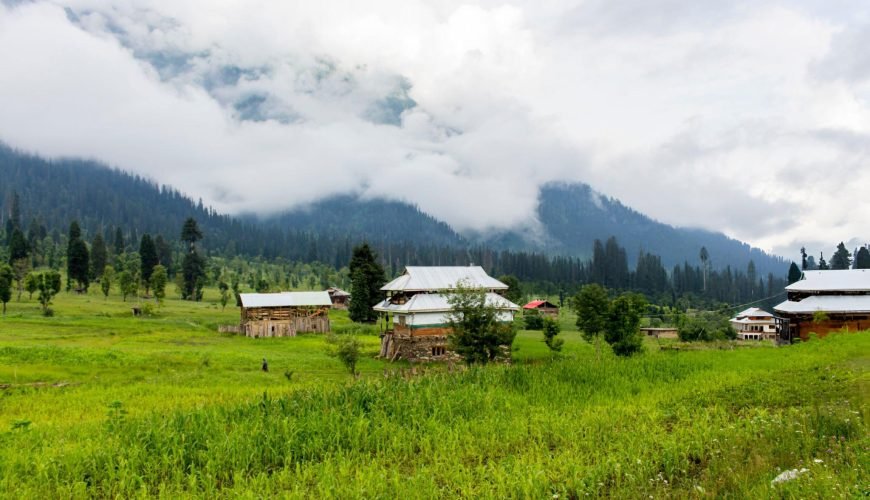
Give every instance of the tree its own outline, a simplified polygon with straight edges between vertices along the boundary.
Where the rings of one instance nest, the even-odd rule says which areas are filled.
[[[118,227],[115,232],[114,239],[114,245],[113,243],[115,257],[119,256],[125,252],[125,244],[124,237],[122,229]]]
[[[708,267],[709,255],[708,251],[705,246],[702,246],[699,255],[702,264],[703,280],[703,291],[707,291],[707,277]]]
[[[624,293],[612,301],[608,309],[606,321],[605,340],[610,345],[614,353],[620,356],[630,356],[641,351],[643,340],[640,333],[640,324],[642,315],[646,307],[646,300],[642,295],[633,293]]]
[[[159,261],[155,245],[150,235],[146,233],[142,235],[139,248],[140,266],[140,271],[142,280],[145,287],[145,293],[148,294],[151,287],[151,279],[154,268],[158,265]]]
[[[120,291],[122,295],[122,300],[125,301],[128,295],[135,295],[138,290],[138,279],[130,271],[124,270],[118,276],[118,283]]]
[[[856,259],[856,269],[870,269],[870,250],[866,247],[861,247],[856,254],[855,261]]]
[[[224,281],[220,281],[218,286],[220,293],[220,301],[222,310],[224,310],[229,300],[229,286]]]
[[[0,303],[2,303],[2,312],[5,317],[7,303],[11,300],[12,290],[12,285],[14,278],[13,270],[10,266],[4,263],[0,263]]]
[[[557,321],[547,316],[543,321],[543,334],[545,339],[544,342],[553,353],[561,351],[564,344],[564,340],[555,337],[560,333],[560,326]]]
[[[794,283],[800,280],[802,275],[801,271],[798,267],[796,263],[792,262],[789,268],[788,275],[788,284]]]
[[[12,232],[9,241],[9,263],[11,264],[19,260],[28,258],[28,248],[26,239],[23,233],[20,229],[16,228]]]
[[[802,260],[801,270],[809,270],[808,265],[808,255],[807,255],[805,247],[802,247],[800,251],[802,259]]]
[[[181,238],[183,242],[187,243],[188,247],[187,251],[182,262],[182,298],[186,300],[192,300],[199,301],[202,297],[202,288],[204,284],[205,272],[205,261],[199,254],[196,247],[196,242],[203,238],[202,234],[194,218],[188,218],[185,222],[182,229]]]
[[[377,257],[368,244],[364,242],[361,246],[354,247],[349,267],[351,278],[351,299],[348,310],[351,321],[359,322],[375,322],[378,316],[372,308],[384,298],[380,289],[386,281],[384,269],[377,261]]]
[[[67,250],[67,270],[68,274],[67,281],[69,289],[72,281],[77,281],[78,287],[86,291],[89,285],[89,253],[86,245],[81,237],[81,231],[77,221],[73,221],[70,226]]]
[[[519,304],[523,299],[523,295],[519,279],[512,275],[503,275],[497,279],[508,286],[508,290],[504,293],[504,297],[510,301]]]
[[[100,282],[101,290],[107,300],[108,296],[115,278],[115,271],[113,267],[109,265],[106,265],[103,270],[102,275]]]
[[[736,338],[737,333],[731,325],[728,317],[714,312],[705,312],[684,318],[680,323],[678,329],[678,334],[681,341],[701,341],[724,340]]]
[[[48,316],[53,315],[49,307],[54,296],[61,291],[61,274],[54,270],[50,270],[40,274],[37,278],[38,288],[40,293],[38,298],[43,310],[43,315]]]
[[[573,307],[577,315],[576,326],[580,329],[585,340],[592,342],[596,345],[596,354],[600,356],[600,337],[606,326],[606,319],[610,301],[606,289],[595,283],[582,286],[580,291],[573,299]]]
[[[161,265],[157,265],[153,267],[153,272],[150,278],[150,285],[154,295],[155,299],[158,303],[161,303],[165,297],[165,289],[168,282],[168,275],[165,267]]]
[[[157,235],[154,241],[155,248],[157,252],[159,263],[165,267],[168,273],[172,268],[172,248],[164,239],[161,235]]]
[[[90,274],[91,279],[99,279],[101,276],[107,264],[108,252],[103,236],[98,232],[94,237],[91,244],[90,261],[90,265],[91,269]]]
[[[355,337],[347,335],[349,336],[343,336],[338,342],[338,347],[335,354],[352,376],[357,374],[357,373],[355,368],[360,355],[361,344]]]
[[[845,270],[851,268],[852,254],[848,251],[843,242],[839,242],[837,249],[831,259],[830,264],[830,268],[833,270]]]
[[[30,259],[26,258],[13,260],[12,265],[13,274],[16,284],[17,292],[17,300],[20,301],[24,286],[24,281],[30,269]]]
[[[516,334],[512,322],[499,322],[499,311],[486,300],[487,294],[485,290],[468,287],[460,281],[446,298],[451,309],[447,316],[448,324],[452,331],[449,340],[453,350],[462,356],[467,363],[472,364],[476,363],[485,364],[496,359],[505,353],[509,354]]]
[[[830,268],[829,267],[823,256],[823,251],[821,254],[820,252],[820,257],[818,265],[818,269],[821,270],[827,270]]]
[[[32,295],[37,291],[39,286],[37,280],[37,275],[33,273],[29,273],[25,279],[24,286],[29,295],[29,300],[32,300]]]

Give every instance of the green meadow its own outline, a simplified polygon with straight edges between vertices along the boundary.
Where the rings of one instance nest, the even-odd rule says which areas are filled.
[[[309,335],[280,339],[252,339],[217,332],[217,325],[238,322],[237,307],[219,308],[216,290],[208,290],[202,303],[182,302],[173,291],[153,316],[135,317],[130,313],[136,299],[104,298],[93,288],[89,295],[62,293],[54,300],[54,317],[43,317],[36,299],[9,302],[7,315],[0,320],[0,496],[12,498],[161,497],[338,497],[342,498],[523,497],[546,498],[613,497],[719,497],[852,498],[870,495],[870,442],[867,431],[870,352],[869,332],[836,335],[793,346],[712,344],[703,349],[661,349],[655,340],[648,341],[644,355],[621,360],[584,342],[567,315],[562,319],[565,350],[553,358],[538,332],[521,331],[514,345],[514,364],[463,369],[439,365],[422,368],[375,359],[379,343],[377,327],[352,324],[343,311],[332,311],[333,330],[339,335],[357,334],[365,349],[355,378],[329,352],[325,336]],[[774,477],[796,469],[794,480],[772,483]],[[270,371],[260,370],[265,357]]]

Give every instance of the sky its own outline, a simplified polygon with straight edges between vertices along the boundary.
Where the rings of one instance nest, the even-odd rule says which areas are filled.
[[[173,186],[223,212],[268,214],[304,205],[330,195],[350,193],[408,201],[460,230],[487,231],[534,225],[539,186],[554,181],[583,182],[664,223],[718,230],[771,252],[794,257],[797,247],[831,249],[841,240],[851,248],[870,241],[870,50],[870,3],[866,0],[718,1],[646,0],[456,1],[446,0],[292,1],[224,0],[90,0],[0,1],[0,142],[48,157],[89,157]]]

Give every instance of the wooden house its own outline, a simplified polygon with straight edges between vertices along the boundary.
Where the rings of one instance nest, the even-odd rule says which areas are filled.
[[[330,331],[329,312],[332,303],[327,291],[317,292],[244,293],[240,294],[241,302],[241,319],[240,332],[249,337],[278,337],[293,336],[301,332],[313,332],[322,333]]]
[[[343,290],[336,287],[331,287],[326,290],[332,302],[332,307],[338,309],[347,309],[350,300],[351,294],[348,292]]]
[[[787,300],[775,306],[777,332],[781,340],[808,339],[811,332],[823,337],[833,331],[857,331],[870,329],[870,270],[863,269],[845,270],[804,271],[802,279],[786,287]]]
[[[736,331],[738,340],[776,340],[777,336],[776,326],[773,314],[767,312],[759,308],[752,307],[739,313],[729,321]]]
[[[498,320],[511,323],[520,307],[499,295],[508,289],[507,285],[491,277],[479,266],[426,267],[408,266],[402,275],[380,289],[386,293],[386,299],[375,306],[374,310],[380,313],[384,327],[380,355],[391,360],[404,359],[419,361],[444,360],[454,356],[449,346],[448,337],[451,331],[448,325],[448,318],[451,308],[448,300],[449,294],[460,282],[467,287],[486,290],[486,304],[498,309]]]
[[[539,314],[543,316],[547,316],[553,318],[558,318],[559,312],[559,307],[552,303],[546,300],[534,300],[523,306],[523,313],[526,314],[528,313]]]

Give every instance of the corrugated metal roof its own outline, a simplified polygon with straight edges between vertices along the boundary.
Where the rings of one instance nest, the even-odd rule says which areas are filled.
[[[339,296],[348,296],[352,295],[348,292],[339,288],[335,287],[330,287],[332,288],[327,289],[327,291],[330,295]]]
[[[244,293],[240,294],[242,306],[247,308],[264,307],[313,306],[330,306],[332,302],[327,291],[315,291],[313,292],[289,292],[267,293]]]
[[[405,313],[448,311],[452,309],[449,303],[447,294],[417,294],[412,297],[404,304],[391,304],[386,299],[372,308],[376,311],[384,312]],[[486,293],[486,305],[502,310],[511,310],[515,311],[519,310],[519,306],[504,298],[494,293]]]
[[[458,282],[462,281],[466,286],[474,288],[483,288],[489,290],[504,290],[509,289],[507,285],[491,277],[479,266],[407,266],[404,274],[383,286],[380,290],[387,291],[434,291],[455,289]]]
[[[811,296],[799,301],[785,301],[774,307],[775,311],[786,313],[813,313],[819,311],[831,313],[841,313],[856,312],[865,313],[870,312],[870,295],[864,295],[850,296],[846,295],[834,296]]]
[[[523,306],[523,309],[535,309],[543,305],[552,308],[558,307],[554,304],[553,304],[546,300],[535,300],[530,302]]]
[[[735,317],[735,319],[739,319],[749,317],[773,317],[773,315],[759,308],[753,307],[740,312]]]
[[[786,287],[787,291],[802,291],[806,292],[825,291],[870,291],[870,270],[866,269],[851,269],[845,270],[804,271],[802,279]]]

